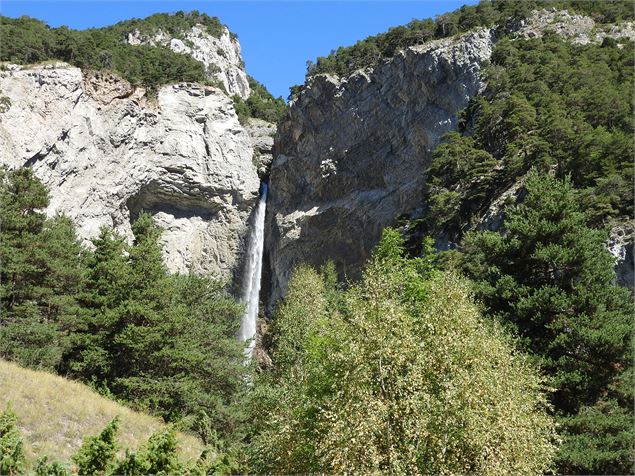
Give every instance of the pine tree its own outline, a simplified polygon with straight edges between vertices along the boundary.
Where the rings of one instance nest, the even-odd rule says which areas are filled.
[[[489,310],[518,335],[526,350],[531,352],[551,378],[551,383],[556,389],[552,399],[558,414],[563,418],[564,449],[560,457],[562,470],[594,474],[599,472],[628,473],[632,468],[632,458],[624,458],[624,454],[632,454],[632,437],[629,442],[628,429],[633,427],[632,402],[610,389],[618,382],[626,378],[624,373],[631,365],[633,307],[627,290],[616,285],[612,258],[605,246],[607,232],[586,227],[587,216],[579,210],[574,190],[569,180],[561,181],[550,175],[531,173],[526,183],[527,196],[522,204],[507,211],[504,234],[489,232],[474,233],[466,237],[462,266],[475,281],[478,294]],[[603,450],[598,435],[610,428],[610,434],[622,434]],[[579,450],[582,446],[596,449],[594,462],[589,459],[590,452]]]
[[[79,298],[81,310],[76,319],[66,323],[69,331],[70,345],[63,359],[62,372],[93,382],[102,387],[112,380],[112,375],[116,370],[113,363],[113,357],[116,353],[113,340],[120,331],[124,304],[128,296],[130,280],[130,271],[125,253],[127,248],[124,238],[115,234],[109,229],[104,227],[97,238],[93,239],[94,251],[88,254],[86,261],[86,272]]]
[[[2,300],[0,322],[0,355],[27,366],[54,369],[59,365],[67,343],[63,329],[65,321],[72,320],[77,312],[76,297],[82,273],[81,248],[70,219],[60,216],[48,220],[42,210],[48,205],[48,192],[28,167],[9,172],[3,178],[0,187],[0,210],[2,221],[0,225],[0,292]]]
[[[593,404],[619,370],[628,365],[630,359],[631,319],[632,310],[626,290],[614,285],[613,259],[605,247],[606,232],[587,228],[585,215],[579,210],[573,188],[567,179],[563,182],[550,175],[533,174],[529,176],[526,184],[527,196],[524,203],[508,212],[504,235],[492,232],[474,233],[465,240],[465,270],[478,282],[480,294],[489,309],[500,316],[503,322],[511,322],[528,349],[541,358],[542,365],[553,377],[558,390],[554,398],[557,408],[572,414],[583,404]]]

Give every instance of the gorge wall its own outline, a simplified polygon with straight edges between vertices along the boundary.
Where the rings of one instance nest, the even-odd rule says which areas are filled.
[[[51,192],[48,214],[65,213],[74,219],[87,245],[103,225],[111,226],[131,239],[131,223],[142,209],[149,212],[163,229],[162,242],[167,265],[172,272],[196,271],[224,278],[239,276],[261,179],[270,181],[265,230],[264,296],[271,307],[285,292],[293,267],[302,261],[317,265],[333,259],[341,277],[356,278],[383,230],[402,216],[418,217],[423,213],[422,195],[432,152],[444,134],[458,128],[458,113],[484,88],[482,68],[490,56],[498,33],[483,27],[459,36],[408,48],[374,67],[341,78],[326,74],[311,77],[291,103],[273,142],[276,127],[259,119],[240,124],[230,95],[248,98],[251,92],[237,39],[224,27],[219,37],[208,34],[201,24],[174,37],[160,31],[147,35],[134,30],[124,38],[129,44],[159,45],[190,56],[205,64],[207,77],[219,87],[182,83],[160,87],[155,97],[113,75],[83,71],[63,63],[27,66],[4,65],[0,72],[0,105],[0,163],[9,167],[30,166]],[[515,25],[505,26],[521,38],[532,38],[551,28],[573,43],[600,43],[605,36],[635,38],[633,23],[601,30],[586,16],[544,10]],[[626,224],[613,233],[610,249],[616,257],[621,282],[632,282],[632,226]],[[501,222],[500,200],[492,201],[492,210],[484,218],[484,227]]]
[[[159,33],[155,39],[130,34],[128,42],[167,42],[173,50],[182,50],[205,63],[211,75],[219,80],[225,88],[183,83],[161,87],[154,97],[111,74],[86,72],[63,63],[27,66],[5,65],[0,73],[0,95],[8,99],[8,105],[0,114],[0,163],[9,167],[30,166],[50,191],[49,215],[61,212],[73,218],[86,245],[106,224],[131,239],[131,223],[142,209],[149,212],[164,231],[161,238],[167,267],[174,272],[200,271],[222,278],[230,278],[238,274],[249,230],[249,219],[258,200],[260,182],[255,159],[266,153],[267,139],[276,128],[257,120],[253,126],[254,138],[239,121],[228,93],[247,97],[250,93],[238,43],[225,28],[219,39],[195,27],[185,34],[185,41]]]
[[[298,97],[290,106],[288,114],[279,127],[274,151],[276,156],[271,171],[266,243],[271,275],[271,304],[284,294],[293,266],[303,261],[318,265],[330,259],[336,263],[340,276],[357,277],[364,261],[368,258],[384,227],[392,224],[402,214],[415,214],[421,205],[425,171],[431,159],[431,153],[444,134],[457,128],[458,112],[467,106],[470,98],[482,91],[481,64],[490,57],[494,41],[493,31],[480,29],[457,38],[439,40],[405,50],[369,71],[359,71],[347,78],[339,79],[329,75],[320,75],[310,80]]]
[[[635,39],[635,27],[631,22],[607,27],[598,25],[590,17],[552,9],[533,12],[526,20],[501,26],[495,30],[477,29],[458,37],[433,41],[407,49],[369,69],[360,70],[341,78],[326,74],[311,76],[291,104],[287,115],[279,125],[274,152],[267,212],[266,249],[267,258],[265,274],[270,280],[269,310],[284,293],[295,264],[307,262],[317,266],[333,259],[341,278],[356,278],[379,238],[383,228],[393,224],[402,216],[419,217],[423,211],[422,195],[432,152],[444,134],[458,128],[458,113],[467,106],[470,98],[483,90],[482,67],[489,58],[499,33],[503,32],[513,38],[538,37],[551,30],[574,44],[600,44],[605,37]],[[621,240],[612,239],[609,248],[615,256],[619,282],[632,284],[632,234],[620,234]],[[492,202],[492,209],[483,219],[483,229],[501,225],[503,212],[498,207],[507,195],[516,193],[517,183]]]

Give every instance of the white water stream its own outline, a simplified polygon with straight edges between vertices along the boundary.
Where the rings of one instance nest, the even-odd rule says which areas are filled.
[[[245,312],[242,319],[238,337],[243,341],[250,341],[249,346],[245,350],[245,357],[250,360],[255,346],[256,326],[256,320],[258,315],[259,297],[261,278],[262,260],[264,240],[264,227],[267,192],[267,184],[262,182],[260,199],[254,216],[253,229],[249,238],[247,251],[248,255],[243,278],[243,289],[242,302],[245,307]]]

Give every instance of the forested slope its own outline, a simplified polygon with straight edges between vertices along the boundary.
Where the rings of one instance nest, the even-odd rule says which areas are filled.
[[[279,124],[278,161],[273,163],[269,246],[274,301],[284,289],[288,264],[304,260],[318,266],[332,258],[340,281],[351,284],[368,276],[358,270],[387,223],[399,226],[411,256],[421,256],[425,236],[434,239],[438,268],[466,275],[487,319],[504,327],[534,364],[541,368],[554,391],[548,396],[561,440],[555,455],[555,469],[566,474],[630,474],[633,469],[633,291],[617,285],[616,263],[632,267],[633,225],[633,11],[631,2],[493,2],[466,7],[433,20],[418,21],[338,50],[309,67],[305,85],[296,88],[286,119]],[[621,235],[620,253],[609,254],[609,236]]]

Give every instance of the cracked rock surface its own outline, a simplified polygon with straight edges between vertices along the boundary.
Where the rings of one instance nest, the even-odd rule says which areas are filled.
[[[131,237],[131,223],[142,209],[148,211],[163,229],[162,244],[167,265],[172,272],[197,271],[228,279],[240,261],[247,233],[250,213],[258,198],[259,181],[256,169],[252,162],[252,144],[248,133],[239,123],[231,100],[219,89],[184,83],[161,87],[157,99],[147,99],[142,92],[117,77],[101,74],[84,74],[77,68],[60,63],[38,67],[12,67],[0,73],[0,89],[12,104],[0,117],[0,163],[13,168],[29,164],[50,191],[49,216],[61,211],[75,220],[80,235],[86,242],[97,234],[102,225],[112,226],[126,236]]]
[[[207,76],[211,79],[215,79],[221,82],[230,96],[235,94],[244,99],[248,98],[251,92],[244,66],[239,42],[233,37],[228,29],[224,26],[221,36],[217,38],[209,34],[203,25],[197,25],[182,34],[183,38],[174,38],[161,31],[151,37],[145,36],[136,31],[128,35],[127,42],[133,45],[145,44],[154,45],[160,45],[170,48],[175,52],[189,55],[205,65]]]
[[[333,259],[341,276],[356,278],[379,238],[383,228],[392,224],[398,216],[412,212],[421,205],[425,173],[432,151],[446,132],[457,129],[459,111],[466,107],[470,98],[482,91],[481,65],[491,54],[494,34],[488,29],[480,29],[457,38],[443,39],[407,49],[369,71],[359,71],[341,80],[328,74],[314,77],[292,104],[286,117],[279,126],[271,171],[267,214],[266,243],[271,279],[270,307],[284,294],[293,266],[303,261],[317,265]]]
[[[270,277],[269,309],[286,293],[287,284],[294,266],[303,261],[317,266],[333,259],[341,278],[356,278],[379,238],[383,228],[393,224],[401,215],[420,216],[426,169],[430,162],[432,152],[445,133],[457,129],[459,112],[468,105],[469,99],[483,90],[482,65],[490,57],[497,35],[489,29],[477,29],[461,36],[433,41],[406,49],[371,69],[361,70],[342,78],[324,74],[310,78],[278,127],[271,170],[265,240],[268,263],[264,274]],[[605,37],[635,39],[635,28],[632,22],[600,27],[592,18],[563,11],[545,9],[533,12],[525,21],[505,26],[514,38],[536,38],[550,29],[575,44],[601,43]],[[502,221],[501,207],[507,199],[518,198],[503,196],[483,218],[482,229],[497,229]],[[617,261],[632,267],[627,256]],[[627,278],[629,270],[617,271]]]

